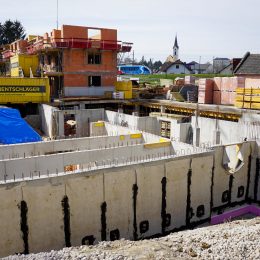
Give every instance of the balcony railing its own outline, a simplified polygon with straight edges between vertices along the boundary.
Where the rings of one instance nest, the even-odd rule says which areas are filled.
[[[60,49],[69,48],[90,49],[90,48],[102,50],[110,50],[120,52],[130,52],[132,47],[132,43],[118,41],[102,40],[93,39],[71,38],[56,38],[51,41],[52,42],[41,40],[27,47],[27,51],[29,54],[33,54],[37,52],[38,51],[49,48],[56,48]]]

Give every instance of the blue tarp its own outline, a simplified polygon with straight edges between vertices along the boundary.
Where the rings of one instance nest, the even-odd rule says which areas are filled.
[[[19,111],[15,109],[9,108],[0,108],[0,143],[5,144],[27,143],[28,142],[37,142],[42,141],[41,136],[31,128],[31,127],[21,116]]]

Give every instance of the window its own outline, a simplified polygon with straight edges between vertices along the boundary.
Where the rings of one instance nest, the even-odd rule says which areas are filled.
[[[101,86],[101,76],[89,76],[88,79],[88,86],[94,86],[98,87]]]
[[[176,69],[179,69],[179,65],[176,65]]]
[[[88,64],[101,64],[101,53],[99,52],[96,52],[92,53],[88,53]]]

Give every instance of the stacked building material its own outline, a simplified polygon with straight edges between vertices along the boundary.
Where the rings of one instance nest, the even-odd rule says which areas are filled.
[[[195,81],[196,77],[189,75],[184,77],[186,78],[183,80],[185,80],[185,84],[195,84]]]
[[[205,104],[212,104],[213,102],[213,93],[214,81],[211,79],[200,79],[199,81],[198,98],[198,103]]]
[[[245,79],[242,77],[215,77],[214,79],[214,83],[213,102],[215,104],[229,105],[233,105],[235,104],[236,94],[236,89],[239,88],[244,88],[245,83]]]
[[[242,86],[237,88],[236,91],[236,99],[235,106],[240,108],[255,109],[260,109],[260,79],[258,78],[246,78],[244,87]]]
[[[215,77],[214,80],[213,95],[213,104],[217,104],[217,105],[221,104],[221,90],[222,78],[220,77]]]

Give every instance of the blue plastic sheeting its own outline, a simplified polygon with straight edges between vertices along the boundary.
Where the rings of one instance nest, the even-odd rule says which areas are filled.
[[[15,109],[7,108],[0,108],[0,143],[5,144],[27,143],[28,142],[37,142],[42,141],[41,136],[30,127],[27,123],[21,116],[19,111]]]

